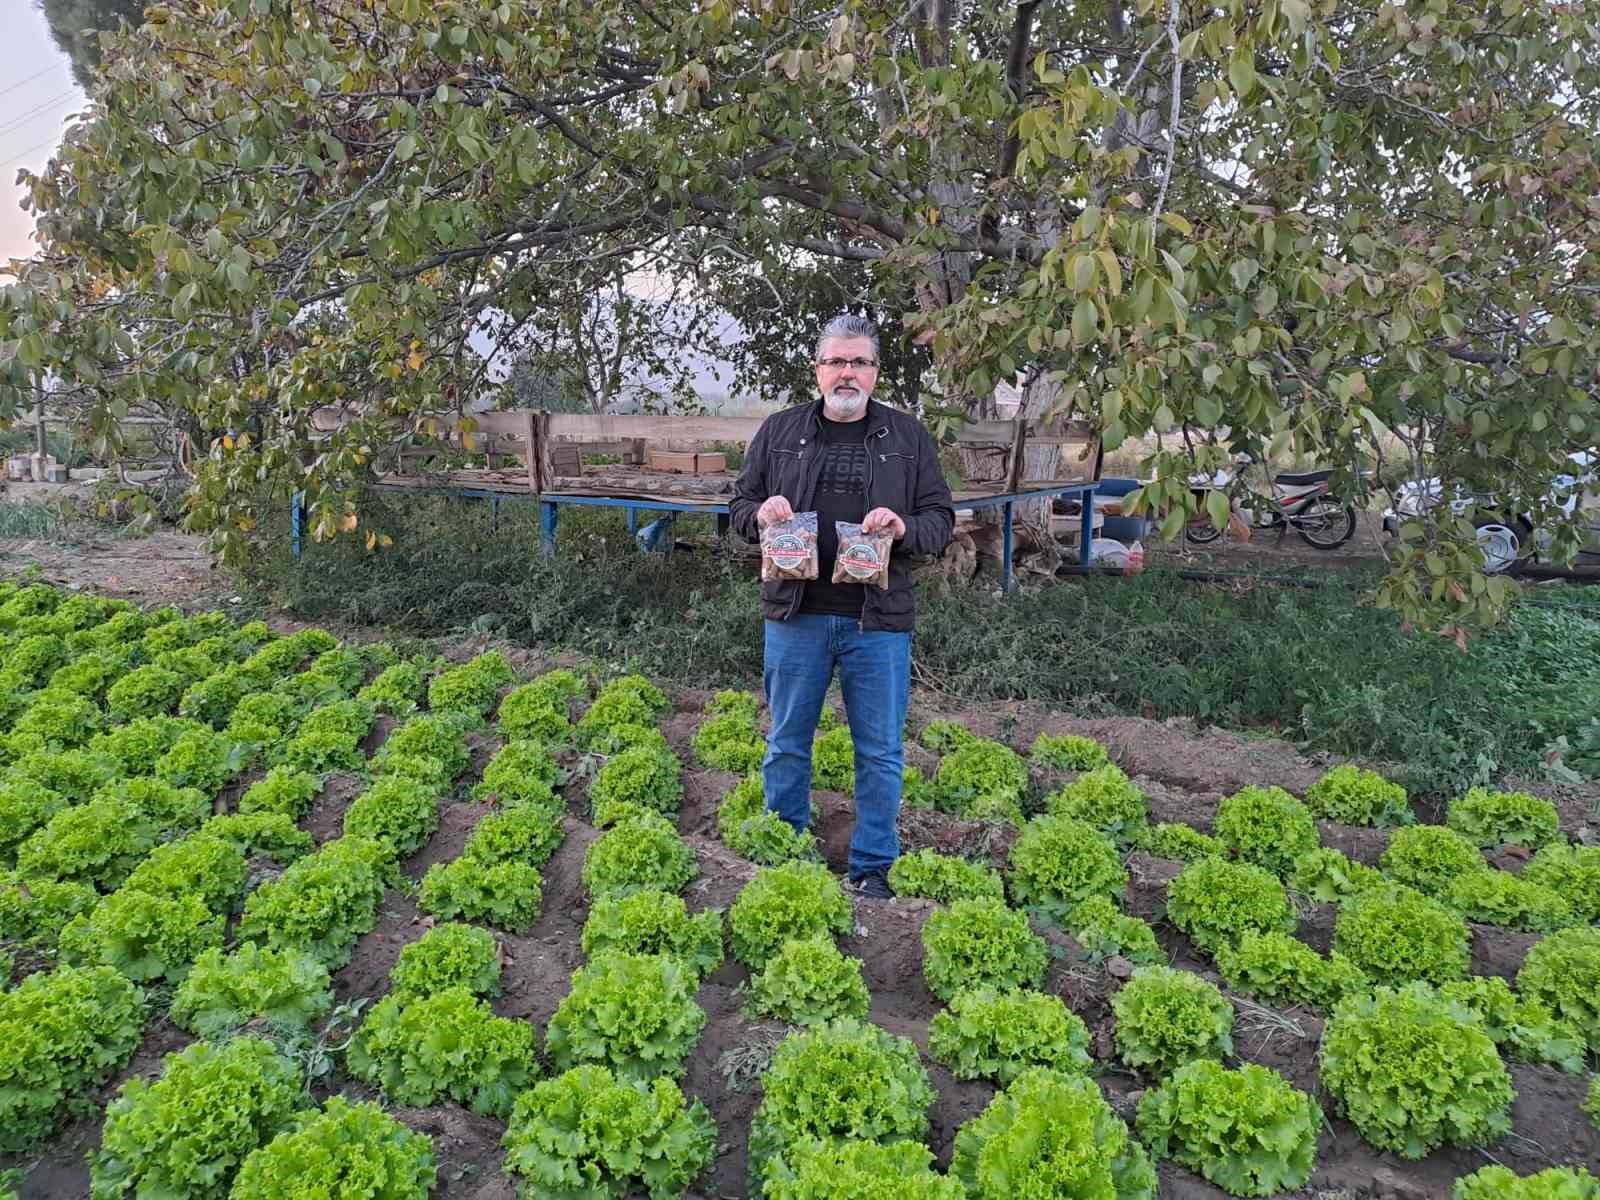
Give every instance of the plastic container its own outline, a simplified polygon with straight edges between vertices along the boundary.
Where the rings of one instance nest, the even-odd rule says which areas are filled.
[[[1129,542],[1141,540],[1149,534],[1151,522],[1142,517],[1105,515],[1100,531],[1104,537]],[[1096,506],[1100,507],[1107,502],[1119,499],[1135,491],[1142,485],[1142,481],[1134,478],[1112,477],[1098,480],[1094,497]]]

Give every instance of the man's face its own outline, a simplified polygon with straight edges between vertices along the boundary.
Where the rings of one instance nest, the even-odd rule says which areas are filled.
[[[857,415],[864,409],[878,374],[877,361],[870,338],[824,338],[816,367],[817,382],[827,411],[849,416]]]

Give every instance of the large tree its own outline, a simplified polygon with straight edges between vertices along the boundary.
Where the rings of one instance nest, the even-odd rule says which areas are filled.
[[[352,523],[343,483],[369,468],[389,431],[451,405],[476,367],[464,343],[488,307],[514,320],[626,263],[657,260],[709,274],[775,270],[790,252],[869,264],[913,303],[905,324],[929,337],[943,397],[980,414],[995,379],[1023,379],[1029,412],[1074,412],[1102,423],[1108,446],[1135,435],[1157,440],[1143,501],[1175,530],[1191,505],[1185,475],[1244,447],[1353,464],[1395,444],[1452,483],[1494,483],[1513,505],[1536,510],[1564,451],[1600,440],[1596,395],[1600,221],[1600,33],[1585,3],[1115,0],[830,0],[544,0],[191,0],[147,10],[148,25],[109,59],[94,112],[31,187],[44,251],[33,275],[0,299],[0,338],[20,339],[8,378],[15,395],[43,369],[75,382],[104,430],[128,394],[167,398],[214,431],[256,424],[254,436],[216,440],[193,507],[227,554],[243,553],[264,479],[307,489],[318,533]],[[1412,525],[1379,599],[1438,625],[1492,614],[1507,590],[1476,573],[1470,526],[1441,515]],[[364,418],[308,453],[306,412],[322,403],[347,404]],[[338,332],[306,336],[302,313],[337,301],[346,316]]]
[[[35,5],[44,16],[56,45],[70,60],[74,77],[85,92],[93,89],[100,60],[99,33],[116,31],[124,23],[131,27],[141,24],[144,0],[34,0]]]

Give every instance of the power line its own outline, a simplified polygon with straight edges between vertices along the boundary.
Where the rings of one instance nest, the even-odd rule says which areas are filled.
[[[55,64],[50,64],[31,75],[0,90],[0,97],[7,95],[11,92],[39,78],[55,69]]]
[[[12,167],[19,165],[25,161],[36,151],[52,144],[58,140],[54,135],[28,148],[1,167],[0,171],[8,170]]]
[[[51,100],[41,104],[13,119],[7,124],[0,127],[0,137],[24,126],[34,120],[43,113],[70,101],[74,95],[73,91],[69,90]]]

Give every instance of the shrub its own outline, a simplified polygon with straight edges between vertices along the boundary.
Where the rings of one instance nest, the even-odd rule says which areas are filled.
[[[1583,1167],[1552,1167],[1528,1176],[1518,1176],[1508,1168],[1498,1165],[1490,1165],[1456,1179],[1452,1195],[1454,1200],[1597,1200],[1600,1196],[1600,1181]]]
[[[1600,930],[1592,927],[1575,927],[1546,936],[1530,949],[1517,975],[1517,989],[1526,997],[1543,1002],[1558,1019],[1570,1023],[1586,1041],[1590,1051],[1600,1051]]]
[[[519,1096],[503,1141],[506,1151],[504,1170],[524,1179],[522,1195],[568,1200],[647,1193],[654,1200],[677,1200],[715,1159],[717,1147],[716,1127],[701,1101],[687,1101],[676,1082],[661,1076],[647,1082],[620,1078],[601,1066],[583,1065],[532,1087]]]
[[[820,935],[847,934],[853,929],[853,909],[837,879],[822,864],[794,862],[762,870],[742,889],[729,911],[733,956],[753,971],[759,970],[786,940]]]
[[[1137,1130],[1154,1159],[1172,1158],[1236,1197],[1267,1197],[1305,1187],[1311,1178],[1323,1115],[1314,1098],[1292,1086],[1275,1071],[1248,1062],[1235,1071],[1209,1060],[1188,1063],[1143,1097],[1137,1111]]]
[[[751,980],[750,1010],[754,1013],[793,1024],[812,1025],[843,1017],[866,1018],[870,1000],[859,959],[842,954],[831,939],[821,935],[785,941]]]
[[[734,716],[751,725],[756,722],[762,701],[760,696],[751,691],[723,690],[716,693],[705,707],[705,712],[711,717]]]
[[[422,848],[439,826],[438,793],[432,786],[401,776],[383,776],[348,806],[342,828],[347,836],[368,837],[391,846],[396,857],[408,857]]]
[[[456,713],[475,721],[481,721],[494,705],[500,688],[513,682],[515,677],[509,665],[498,651],[489,651],[463,664],[442,671],[430,681],[428,690],[429,706],[434,713]]]
[[[612,952],[601,955],[573,974],[571,989],[553,1014],[546,1032],[547,1050],[558,1071],[587,1063],[607,1066],[621,1078],[647,1081],[661,1075],[679,1078],[707,1020],[704,1011],[693,1001],[699,977],[672,956]]]
[[[345,837],[325,844],[318,852],[292,864],[277,879],[264,883],[247,897],[238,933],[242,939],[260,942],[272,947],[300,949],[334,970],[346,965],[356,939],[376,926],[376,914],[385,890],[385,877],[390,867],[389,847],[366,839]]]
[[[16,848],[33,833],[42,828],[67,805],[66,798],[31,779],[0,781],[0,861],[13,860]]]
[[[987,986],[999,988],[1036,987],[1042,982],[1049,962],[1045,942],[1031,931],[1026,916],[995,900],[963,900],[930,915],[923,926],[924,977],[929,990],[940,999],[949,1002],[958,991]]]
[[[1269,870],[1250,864],[1208,859],[1187,866],[1167,887],[1167,917],[1201,949],[1214,954],[1219,946],[1237,941],[1249,932],[1292,931],[1297,921],[1283,886]]]
[[[762,866],[776,866],[786,862],[814,858],[816,851],[815,837],[808,831],[798,832],[774,812],[768,811],[764,806],[763,783],[760,774],[751,774],[729,791],[718,810],[719,831],[723,841],[734,852]]]
[[[1026,1070],[1038,1067],[1065,1073],[1086,1072],[1091,1066],[1086,1025],[1059,997],[1020,988],[1002,990],[986,987],[957,992],[946,1009],[934,1015],[929,1027],[929,1055],[949,1068],[956,1079],[990,1079],[1004,1087]]]
[[[669,815],[678,812],[682,794],[680,765],[675,755],[642,747],[625,750],[609,758],[590,787],[589,797],[595,812],[608,803],[632,803]]]
[[[1470,936],[1464,919],[1443,905],[1410,889],[1393,887],[1359,895],[1341,908],[1336,920],[1333,947],[1374,982],[1393,986],[1419,979],[1438,984],[1464,976],[1468,969]]]
[[[25,876],[87,883],[105,892],[118,887],[155,844],[157,828],[127,800],[102,799],[64,809],[51,818],[49,822],[22,842],[17,853],[18,872]]]
[[[1471,921],[1493,924],[1521,930],[1546,932],[1574,924],[1575,918],[1570,906],[1564,898],[1550,889],[1504,871],[1486,866],[1462,875],[1451,881],[1443,899]]]
[[[398,717],[406,717],[415,712],[424,687],[423,671],[415,663],[401,662],[387,667],[357,692],[356,698],[372,707],[374,711]]]
[[[540,802],[553,805],[556,801],[557,764],[543,743],[528,741],[515,741],[507,744],[493,757],[484,769],[481,782],[473,788],[473,799],[504,805],[528,802]]]
[[[716,969],[723,962],[722,913],[713,910],[690,915],[680,897],[656,890],[646,890],[622,897],[602,897],[595,902],[583,927],[581,941],[583,953],[592,958],[612,952],[671,956],[700,979]]]
[[[34,878],[25,879],[14,872],[0,871],[0,939],[13,939],[22,943],[48,949],[55,946],[63,927],[78,915],[90,912],[98,902],[100,896],[91,885]]]
[[[779,1046],[762,1081],[763,1099],[752,1120],[749,1145],[752,1180],[760,1181],[767,1160],[806,1139],[855,1139],[885,1143],[922,1139],[927,1132],[927,1111],[935,1096],[914,1044],[874,1025],[852,1019],[841,1019],[791,1034]]]
[[[407,1106],[429,1106],[448,1098],[479,1114],[506,1118],[519,1091],[530,1085],[536,1073],[533,1026],[528,1022],[497,1017],[487,1003],[459,986],[420,998],[390,994],[371,1010],[350,1043],[346,1062],[352,1076],[379,1088],[390,1103]]]
[[[122,890],[172,897],[194,894],[212,912],[224,915],[236,911],[246,885],[246,862],[237,847],[221,839],[196,835],[158,846],[129,876]]]
[[[1266,869],[1281,877],[1287,875],[1299,854],[1317,848],[1319,839],[1313,817],[1301,802],[1280,787],[1244,787],[1220,802],[1215,825],[1215,836],[1240,859]]]
[[[479,822],[467,839],[463,854],[486,864],[516,862],[530,866],[541,866],[549,860],[564,839],[565,833],[560,810],[537,803],[523,803],[488,815]]]
[[[310,808],[322,786],[316,776],[284,766],[271,768],[262,779],[253,784],[241,796],[238,807],[240,813],[267,812],[284,814],[294,821],[300,820]]]
[[[812,785],[814,789],[829,790],[849,794],[853,793],[855,778],[854,743],[849,728],[839,727],[820,734],[814,741],[812,752]]]
[[[236,1171],[246,1157],[289,1126],[303,1099],[300,1071],[260,1038],[243,1037],[219,1046],[203,1041],[166,1057],[161,1077],[153,1084],[137,1077],[127,1081],[107,1109],[101,1148],[91,1162],[91,1191],[96,1200],[127,1196],[181,1196],[195,1200],[226,1197]]]
[[[60,945],[63,959],[78,965],[107,965],[138,982],[164,979],[173,983],[181,981],[200,952],[223,944],[224,917],[212,913],[197,894],[170,896],[123,888],[102,899],[87,915],[76,917],[62,929]]]
[[[1219,972],[1229,987],[1276,1005],[1307,1005],[1330,1010],[1344,995],[1364,990],[1370,985],[1362,970],[1339,952],[1327,959],[1286,932],[1248,933],[1236,943],[1219,946],[1215,956]]]
[[[929,722],[919,734],[919,741],[926,749],[942,755],[979,743],[983,740],[955,721],[940,719]]]
[[[1483,868],[1486,864],[1477,847],[1450,828],[1433,825],[1417,825],[1396,830],[1380,859],[1380,865],[1390,877],[1428,895],[1437,897],[1443,895],[1456,875]]]
[[[277,1031],[293,1035],[304,1034],[333,1007],[333,995],[327,967],[299,951],[264,948],[246,942],[226,956],[218,947],[202,952],[177,991],[170,1013],[173,1023],[205,1039],[219,1039],[258,1019]]]
[[[955,900],[981,898],[1004,899],[1003,882],[997,872],[978,863],[925,849],[900,856],[888,871],[888,882],[897,895],[908,897],[924,897],[947,905]]]
[[[1127,874],[1111,841],[1087,823],[1067,817],[1046,815],[1030,821],[1012,846],[1009,858],[1009,882],[1014,902],[1025,907],[1036,907],[1056,921],[1066,920],[1076,905],[1096,895],[1120,900],[1127,882]]]
[[[1213,984],[1190,972],[1164,966],[1148,966],[1137,969],[1127,984],[1112,997],[1112,1009],[1116,1020],[1114,1038],[1119,1058],[1129,1067],[1155,1077],[1163,1076],[1196,1059],[1219,1059],[1232,1053],[1233,1007]]]
[[[214,816],[202,824],[200,834],[228,841],[239,848],[246,858],[265,857],[283,865],[291,864],[312,851],[314,842],[310,834],[298,828],[290,817],[281,813],[256,812]]]
[[[183,733],[157,762],[154,771],[155,776],[176,787],[192,787],[213,796],[247,765],[251,752],[247,746],[236,743],[226,735],[205,729]]]
[[[108,688],[105,698],[108,712],[114,721],[127,721],[142,717],[148,717],[172,711],[178,703],[187,685],[183,677],[176,672],[150,664],[132,669]]]
[[[662,817],[647,815],[622,821],[591,844],[585,854],[582,880],[594,898],[609,894],[625,894],[643,888],[655,888],[677,893],[699,874],[694,855],[671,823]]]
[[[1111,1200],[1155,1200],[1157,1178],[1144,1150],[1117,1118],[1092,1079],[1036,1069],[1025,1072],[992,1099],[985,1111],[962,1126],[956,1136],[951,1171],[975,1200],[1072,1200],[1083,1195]]]
[[[584,743],[589,752],[602,755],[616,754],[626,749],[638,747],[653,747],[664,752],[670,752],[671,748],[662,732],[654,726],[632,721],[590,729]]]
[[[1553,803],[1522,792],[1502,792],[1476,787],[1450,803],[1445,824],[1478,847],[1512,844],[1538,849],[1560,838],[1558,814]]]
[[[279,692],[263,691],[246,696],[236,705],[230,717],[229,732],[233,733],[245,725],[261,729],[269,729],[274,732],[269,740],[275,741],[297,729],[304,712],[303,705],[293,697]]]
[[[905,807],[921,809],[932,809],[937,807],[937,790],[932,781],[926,778],[918,767],[911,765],[903,767],[902,780],[902,803]]]
[[[1590,1121],[1596,1128],[1600,1130],[1600,1073],[1591,1077],[1586,1099],[1581,1110],[1587,1115]]]
[[[51,1134],[67,1113],[90,1107],[89,1093],[126,1064],[141,1040],[143,1020],[142,996],[138,988],[109,967],[64,968],[31,974],[12,990],[0,992],[0,1153],[20,1154]]]
[[[1008,747],[994,741],[979,740],[954,750],[942,759],[934,779],[939,807],[956,815],[975,820],[997,820],[1019,825],[1023,822],[1020,805],[1028,780],[1026,761]]]
[[[1522,872],[1520,878],[1529,883],[1548,888],[1564,898],[1578,918],[1588,923],[1600,923],[1600,846],[1574,845],[1555,843],[1540,849]]]
[[[95,795],[95,799],[112,798],[125,799],[160,830],[169,832],[197,830],[212,814],[215,806],[212,798],[197,788],[177,786],[153,777],[138,777],[112,782]]]
[[[1330,769],[1307,790],[1304,801],[1312,813],[1320,818],[1358,826],[1386,826],[1410,824],[1413,820],[1405,788],[1387,780],[1377,773],[1346,764]]]
[[[556,668],[539,675],[528,686],[564,710],[568,702],[586,698],[590,690],[589,683],[574,670],[566,668]]]
[[[26,753],[12,763],[8,775],[13,780],[31,780],[58,793],[73,803],[81,803],[89,799],[106,785],[124,773],[114,759],[96,750],[80,750],[62,751],[37,750]]]
[[[302,723],[298,731],[282,750],[281,757],[284,763],[298,770],[320,775],[339,770],[356,772],[364,769],[367,761],[362,746],[370,720],[371,711],[362,702],[350,700],[327,704],[311,712]],[[365,726],[356,718],[358,713],[366,713],[368,720]]]
[[[310,1196],[357,1200],[428,1200],[437,1178],[430,1137],[407,1128],[374,1102],[351,1103],[340,1095],[329,1096],[320,1112],[299,1114],[295,1125],[246,1157],[230,1194],[230,1200],[293,1200]]]
[[[396,994],[412,997],[431,995],[460,986],[477,996],[490,997],[498,995],[501,970],[498,945],[491,934],[475,927],[456,923],[445,923],[433,927],[420,938],[404,947],[388,978]]]
[[[1290,876],[1290,887],[1321,903],[1339,903],[1365,892],[1389,886],[1389,882],[1378,870],[1351,860],[1335,848],[1319,848],[1302,853],[1296,860]]]
[[[472,857],[462,856],[452,861],[431,866],[423,877],[419,895],[419,906],[434,916],[448,920],[477,920],[507,932],[521,932],[536,922],[542,913],[542,878],[537,868],[518,861],[488,862]]]
[[[1069,817],[1086,823],[1110,837],[1121,846],[1133,845],[1148,825],[1148,805],[1144,795],[1117,766],[1108,763],[1085,773],[1047,798],[1046,805],[1050,815]]]
[[[933,1154],[923,1145],[906,1141],[883,1144],[869,1141],[801,1139],[780,1155],[768,1160],[763,1178],[764,1200],[965,1200],[965,1192],[959,1181],[940,1175],[933,1168]]]
[[[613,728],[626,725],[653,726],[659,716],[664,715],[670,708],[661,692],[639,676],[625,676],[605,684],[578,724],[577,731],[581,741],[592,746],[596,738]]]
[[[1143,831],[1137,843],[1137,848],[1155,856],[1187,862],[1194,862],[1209,857],[1222,857],[1226,849],[1220,841],[1183,823],[1161,822]]]
[[[1517,1060],[1552,1064],[1572,1073],[1582,1072],[1585,1038],[1569,1023],[1557,1020],[1547,1005],[1540,1000],[1518,998],[1505,979],[1495,976],[1473,976],[1464,980],[1449,982],[1438,989],[1441,996],[1463,1006],[1479,1019],[1485,1031],[1504,1053]]]
[[[1066,929],[1096,963],[1113,956],[1120,956],[1138,964],[1165,964],[1167,956],[1160,946],[1150,925],[1140,918],[1123,913],[1108,897],[1095,896],[1076,905],[1066,923]]]
[[[697,728],[693,741],[693,750],[697,761],[706,768],[742,774],[760,767],[766,751],[766,740],[754,726],[751,718],[732,714],[711,717]]]
[[[1056,735],[1040,733],[1030,746],[1029,757],[1034,764],[1049,770],[1072,771],[1093,771],[1108,764],[1109,760],[1105,746],[1091,738],[1074,734]]]
[[[1398,990],[1380,986],[1374,993],[1353,995],[1340,1002],[1324,1031],[1319,1056],[1321,1081],[1366,1142],[1415,1160],[1446,1143],[1465,1146],[1485,1144],[1510,1130],[1508,1111],[1513,1095],[1510,1079],[1491,1039],[1469,1011],[1445,999],[1424,984],[1412,984]]]

